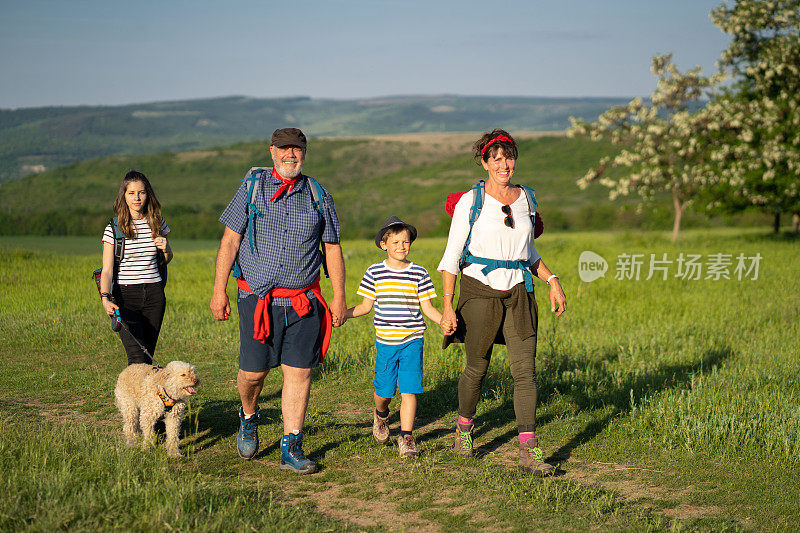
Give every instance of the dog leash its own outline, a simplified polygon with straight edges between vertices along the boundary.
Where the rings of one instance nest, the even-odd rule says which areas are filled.
[[[111,327],[113,331],[118,332],[123,328],[125,329],[147,356],[151,358],[152,365],[159,370],[163,368],[153,355],[149,353],[149,352],[131,331],[126,323],[121,318],[118,308],[114,309],[114,313],[111,317],[112,324]]]

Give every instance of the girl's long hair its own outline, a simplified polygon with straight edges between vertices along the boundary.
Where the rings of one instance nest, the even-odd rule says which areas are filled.
[[[117,218],[117,227],[127,238],[131,239],[135,237],[133,224],[129,208],[125,200],[125,195],[128,185],[133,182],[142,182],[145,188],[146,198],[143,211],[153,239],[161,235],[161,206],[150,183],[144,174],[135,170],[130,170],[121,181],[118,193],[113,206],[113,210]]]

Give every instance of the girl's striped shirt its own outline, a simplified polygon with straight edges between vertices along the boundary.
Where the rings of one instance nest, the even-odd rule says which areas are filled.
[[[114,282],[122,285],[152,283],[162,282],[156,259],[157,248],[154,243],[146,218],[133,220],[134,239],[125,238],[124,255],[119,264],[118,277]],[[110,222],[106,227],[103,235],[102,242],[114,245],[114,231]],[[161,234],[165,236],[171,231],[162,216],[161,221]]]
[[[358,295],[374,300],[374,324],[378,341],[385,344],[399,344],[422,337],[426,327],[419,303],[436,297],[435,289],[426,269],[412,262],[403,271],[390,268],[384,261],[371,265],[366,271],[357,290]]]

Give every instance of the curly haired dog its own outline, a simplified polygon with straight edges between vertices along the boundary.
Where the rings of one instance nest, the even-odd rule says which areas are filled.
[[[175,457],[182,456],[178,447],[181,416],[185,405],[185,400],[195,393],[199,380],[193,365],[180,361],[172,361],[162,369],[155,368],[148,364],[133,364],[124,369],[119,375],[114,393],[117,406],[123,417],[123,433],[129,446],[135,446],[137,442],[137,433],[140,427],[143,434],[142,448],[147,449],[155,444],[154,424],[163,415],[165,420],[166,436],[165,446],[169,455]]]

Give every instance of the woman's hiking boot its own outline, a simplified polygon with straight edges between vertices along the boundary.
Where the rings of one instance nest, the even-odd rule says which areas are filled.
[[[303,432],[295,434],[284,435],[281,440],[281,452],[280,469],[285,470],[289,470],[302,475],[317,472],[318,468],[317,464],[306,457],[302,449],[303,439]]]
[[[239,410],[240,427],[237,439],[237,450],[240,457],[249,460],[256,455],[259,446],[258,427],[260,416],[260,409],[256,406],[256,412],[248,419],[246,419],[241,406]]]
[[[398,440],[399,455],[404,458],[410,458],[417,457],[419,454],[414,436],[411,433],[406,435],[401,435]]]
[[[380,417],[374,409],[373,410],[374,417],[373,420],[372,432],[374,438],[379,444],[384,445],[388,443],[390,438],[390,433],[388,425],[388,417]]]
[[[454,450],[457,454],[469,457],[473,455],[473,448],[472,431],[475,424],[463,424],[457,421],[456,428],[456,432]]]
[[[536,437],[532,437],[524,443],[521,443],[519,449],[519,470],[528,473],[541,477],[553,475],[555,472],[555,467],[543,461],[543,453]]]

